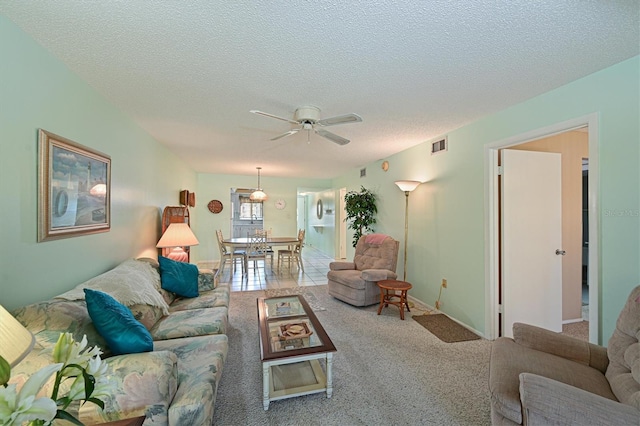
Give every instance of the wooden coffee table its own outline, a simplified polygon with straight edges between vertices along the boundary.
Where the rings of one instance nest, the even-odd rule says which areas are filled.
[[[335,347],[305,299],[301,295],[267,298],[259,298],[257,302],[262,365],[263,369],[263,410],[268,410],[271,401],[322,392],[326,392],[328,398],[332,397],[332,360]]]

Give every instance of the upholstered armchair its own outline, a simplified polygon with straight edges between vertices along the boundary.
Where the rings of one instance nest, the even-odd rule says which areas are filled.
[[[515,323],[513,327],[513,339],[502,337],[494,341],[491,352],[489,386],[491,397],[491,417],[493,425],[639,425],[640,419],[640,285],[631,293],[617,321],[616,327],[607,348],[526,324]]]
[[[380,291],[377,285],[378,281],[397,278],[396,272],[399,242],[386,235],[380,234],[371,234],[363,236],[359,239],[355,249],[355,254],[353,262],[342,261],[330,262],[330,270],[327,275],[328,281],[328,291],[330,295],[354,306],[366,306],[379,303],[380,299]]]

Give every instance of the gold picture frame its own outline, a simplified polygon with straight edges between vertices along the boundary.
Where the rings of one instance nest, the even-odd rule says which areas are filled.
[[[40,128],[39,132],[38,201],[38,242],[110,231],[110,184],[111,160],[109,156],[47,131]]]

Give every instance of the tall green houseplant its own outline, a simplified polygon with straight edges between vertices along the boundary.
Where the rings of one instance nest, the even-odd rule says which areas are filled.
[[[377,212],[376,199],[376,195],[362,186],[360,192],[352,191],[348,192],[345,196],[345,208],[347,216],[346,219],[349,228],[355,231],[352,244],[355,248],[359,239],[365,231],[373,231],[372,225],[376,223],[375,216]]]

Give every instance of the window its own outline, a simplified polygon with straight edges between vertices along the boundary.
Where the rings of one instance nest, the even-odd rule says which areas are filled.
[[[240,219],[259,220],[263,219],[263,202],[255,202],[251,200],[248,196],[239,196],[240,206]]]

